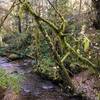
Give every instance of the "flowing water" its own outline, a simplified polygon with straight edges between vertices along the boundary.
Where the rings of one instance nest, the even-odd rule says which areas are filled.
[[[80,96],[69,96],[69,95],[64,93],[59,87],[50,81],[42,78],[38,75],[37,74],[32,72],[32,60],[28,59],[17,60],[15,61],[11,61],[5,57],[0,57],[0,68],[6,69],[7,73],[12,74],[19,74],[24,75],[25,79],[23,81],[22,79],[21,87],[21,91],[19,95],[19,98],[17,99],[3,99],[6,100],[100,100],[94,97],[96,97],[95,95],[95,91],[97,91],[93,89],[93,85],[95,81],[93,78],[95,77],[93,77],[89,79],[87,79],[87,75],[85,75],[89,72],[83,72],[75,76],[74,77],[73,79],[74,83],[75,87],[76,85],[77,90],[81,92],[82,91],[86,93],[89,98],[85,98],[84,96],[84,98]]]
[[[73,98],[75,97],[70,97],[66,94],[62,92],[60,88],[50,81],[43,79],[38,75],[34,73],[32,73],[32,65],[31,63],[32,61],[28,59],[27,60],[15,61],[11,61],[8,59],[4,57],[0,57],[0,68],[2,68],[6,70],[8,72],[6,73],[13,74],[20,74],[24,75],[25,78],[21,85],[21,87],[20,98],[17,100],[79,100],[81,99],[77,99],[80,97],[76,97],[76,99]]]

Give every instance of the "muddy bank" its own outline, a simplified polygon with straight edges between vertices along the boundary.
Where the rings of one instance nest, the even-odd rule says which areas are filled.
[[[87,100],[100,100],[100,77],[97,75],[93,73],[89,73],[91,72],[89,70],[85,70],[87,71],[84,71],[74,76],[73,81],[74,85],[76,88],[76,90],[84,95],[88,96],[86,97],[90,99]]]

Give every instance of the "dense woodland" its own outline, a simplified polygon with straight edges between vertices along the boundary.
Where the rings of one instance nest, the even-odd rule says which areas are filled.
[[[100,0],[0,0],[0,100],[100,100]]]

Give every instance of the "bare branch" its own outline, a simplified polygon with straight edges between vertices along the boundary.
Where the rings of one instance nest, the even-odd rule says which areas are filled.
[[[15,0],[10,8],[8,12],[5,16],[4,15],[0,24],[0,29],[1,29],[5,21],[14,8],[17,4],[18,5],[17,3],[16,5],[16,0]]]

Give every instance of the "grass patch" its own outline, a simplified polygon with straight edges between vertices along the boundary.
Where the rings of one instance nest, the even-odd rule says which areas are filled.
[[[18,75],[13,75],[7,74],[5,70],[1,68],[0,69],[0,86],[4,88],[6,88],[11,87],[17,94],[19,92],[21,88],[20,83],[22,79],[22,76]]]

